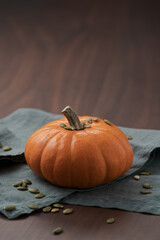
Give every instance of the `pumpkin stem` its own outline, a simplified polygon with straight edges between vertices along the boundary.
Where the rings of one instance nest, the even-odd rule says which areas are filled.
[[[77,115],[74,111],[70,106],[66,106],[62,111],[62,112],[65,116],[67,119],[69,123],[71,128],[74,130],[80,130],[84,129]]]

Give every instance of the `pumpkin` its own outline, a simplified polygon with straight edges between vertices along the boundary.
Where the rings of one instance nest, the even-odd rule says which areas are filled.
[[[62,112],[65,116],[65,117],[55,121],[50,122],[32,134],[28,140],[25,147],[25,158],[28,165],[36,174],[52,183],[52,184],[64,187],[75,188],[87,188],[110,182],[116,179],[128,171],[132,164],[133,160],[133,152],[126,135],[116,126],[109,121],[88,116],[82,116],[78,117],[71,107],[67,106]]]

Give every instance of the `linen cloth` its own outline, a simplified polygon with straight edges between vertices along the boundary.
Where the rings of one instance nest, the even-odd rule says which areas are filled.
[[[160,215],[160,189],[159,185],[160,179],[160,130],[153,130],[137,129],[121,127],[120,128],[126,135],[131,135],[133,139],[129,140],[134,153],[134,161],[129,171],[119,178],[110,183],[87,189],[78,189],[58,187],[39,177],[34,173],[30,169],[25,162],[21,162],[24,160],[24,150],[26,142],[32,133],[47,123],[61,118],[63,115],[52,114],[41,110],[35,109],[23,108],[17,110],[8,116],[0,120],[0,141],[3,146],[8,146],[12,147],[12,150],[4,152],[2,147],[0,150],[0,212],[10,219],[14,219],[23,214],[28,214],[34,211],[27,207],[30,204],[36,204],[40,208],[58,202],[66,203],[89,206],[96,206],[104,208],[115,208],[130,211],[150,213]],[[36,199],[33,194],[27,191],[18,191],[12,184],[26,178],[32,181],[32,187],[38,188],[38,189],[47,196],[41,199]],[[142,188],[143,190],[142,184],[146,182],[152,185],[151,194],[144,195],[139,193]],[[152,174],[148,176],[140,176],[140,180],[136,181],[133,177],[135,174],[139,174],[143,170],[148,170],[152,172]],[[16,209],[12,211],[5,211],[2,207],[12,204],[16,205]]]

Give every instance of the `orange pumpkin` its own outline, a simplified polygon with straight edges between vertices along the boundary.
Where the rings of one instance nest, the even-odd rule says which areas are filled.
[[[130,144],[125,134],[117,127],[108,121],[88,116],[78,117],[70,107],[67,107],[62,111],[66,117],[49,123],[44,126],[31,135],[26,144],[25,149],[25,158],[28,165],[35,173],[52,183],[59,186],[75,188],[87,188],[113,181],[129,170],[133,161],[133,152]]]

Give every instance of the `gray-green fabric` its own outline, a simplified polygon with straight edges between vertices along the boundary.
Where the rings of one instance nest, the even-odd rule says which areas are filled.
[[[30,170],[26,163],[15,163],[7,160],[22,161],[25,144],[29,137],[33,132],[49,122],[58,119],[62,117],[62,115],[57,115],[34,109],[19,109],[6,117],[0,120],[0,142],[5,146],[11,146],[12,150],[5,153],[1,147],[0,152],[0,210],[4,215],[10,219],[14,219],[23,214],[30,214],[33,210],[29,209],[28,205],[32,203],[37,204],[41,208],[56,202],[60,202],[67,203],[90,206],[98,206],[104,208],[116,208],[130,211],[150,213],[160,215],[160,190],[159,186],[160,178],[160,130],[153,130],[135,129],[120,127],[123,132],[128,135],[132,135],[133,139],[129,140],[134,152],[134,160],[132,166],[128,172],[118,179],[110,183],[92,188],[83,190],[59,187],[51,184],[45,180],[40,178]],[[18,191],[12,184],[24,178],[28,178],[33,182],[32,187],[38,188],[43,193],[47,195],[41,199],[36,199],[33,194],[27,191]],[[150,183],[153,186],[151,194],[144,195],[139,193],[144,182]],[[133,175],[138,173],[142,170],[148,170],[152,171],[152,174],[148,176],[141,176],[139,181],[133,180]],[[16,204],[16,209],[10,212],[3,210],[3,207],[12,204]]]

